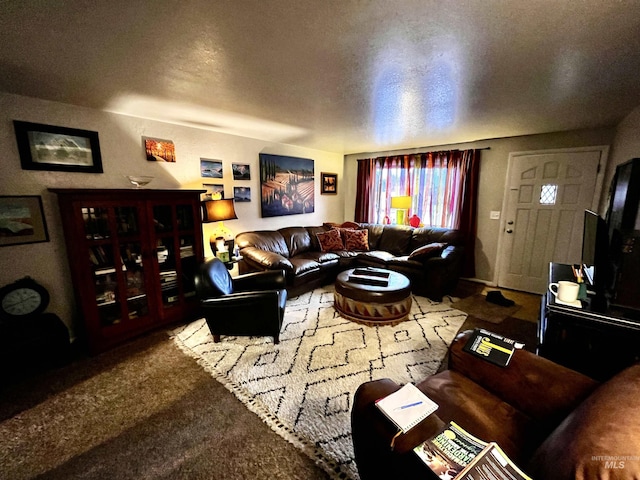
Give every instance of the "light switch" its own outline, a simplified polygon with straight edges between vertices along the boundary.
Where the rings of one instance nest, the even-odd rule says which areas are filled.
[[[495,220],[499,220],[500,218],[500,211],[491,211],[490,214],[490,219]]]

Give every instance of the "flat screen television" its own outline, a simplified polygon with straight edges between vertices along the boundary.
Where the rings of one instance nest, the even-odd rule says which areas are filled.
[[[590,290],[598,296],[603,297],[606,293],[609,281],[610,260],[609,249],[608,227],[604,219],[596,213],[585,209],[584,220],[582,250],[582,267],[588,283],[591,287]]]

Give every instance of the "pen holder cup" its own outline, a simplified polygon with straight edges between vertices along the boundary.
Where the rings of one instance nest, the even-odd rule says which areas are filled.
[[[587,293],[587,287],[585,283],[581,283],[579,284],[578,297],[576,297],[580,300],[585,300],[588,298]]]

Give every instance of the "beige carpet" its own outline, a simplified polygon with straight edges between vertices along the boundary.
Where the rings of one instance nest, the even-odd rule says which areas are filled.
[[[185,352],[197,359],[199,363],[278,433],[316,460],[319,465],[336,478],[359,478],[353,459],[350,425],[352,398],[359,385],[367,381],[389,377],[400,383],[417,382],[436,372],[466,315],[446,304],[433,302],[424,297],[414,296],[410,318],[398,324],[375,327],[358,324],[340,317],[333,307],[333,286],[318,289],[288,301],[279,344],[274,346],[272,338],[258,337],[223,337],[221,343],[215,343],[204,320],[199,320],[175,331],[175,340]]]

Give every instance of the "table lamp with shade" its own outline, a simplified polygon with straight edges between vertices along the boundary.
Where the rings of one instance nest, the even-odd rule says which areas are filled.
[[[396,223],[399,225],[406,225],[408,217],[408,211],[410,210],[412,202],[412,196],[398,196],[396,197],[391,197],[391,208],[396,209]]]
[[[235,211],[233,199],[220,199],[216,200],[211,200],[203,202],[203,223],[219,222],[210,237],[210,246],[215,256],[226,262],[229,262],[234,248],[234,237],[232,232],[224,225],[224,221],[238,218]]]

